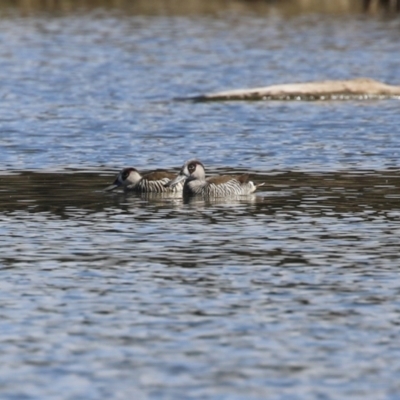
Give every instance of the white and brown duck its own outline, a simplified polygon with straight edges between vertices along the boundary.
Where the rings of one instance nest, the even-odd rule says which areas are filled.
[[[110,191],[122,186],[125,192],[134,191],[132,192],[147,193],[167,193],[165,192],[175,193],[182,192],[184,181],[172,186],[166,186],[178,176],[174,173],[162,170],[158,170],[142,175],[134,168],[130,167],[122,169],[112,184],[105,189],[106,191]]]
[[[220,197],[248,195],[254,192],[258,187],[263,185],[263,183],[257,185],[250,181],[248,174],[233,176],[225,175],[206,178],[204,165],[199,161],[195,159],[185,162],[178,176],[167,184],[168,187],[173,188],[183,182],[183,194],[187,196]]]

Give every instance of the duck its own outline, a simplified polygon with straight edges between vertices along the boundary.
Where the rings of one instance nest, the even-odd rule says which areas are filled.
[[[107,191],[111,191],[122,186],[125,192],[152,193],[163,193],[167,192],[174,193],[182,192],[184,183],[183,180],[172,186],[165,186],[177,177],[177,174],[162,170],[156,170],[143,175],[141,175],[137,169],[132,167],[128,167],[121,170],[112,184],[104,189]]]
[[[225,175],[206,178],[205,173],[205,168],[202,162],[196,159],[192,159],[185,162],[176,178],[167,183],[167,187],[174,187],[183,182],[183,196],[190,196],[217,197],[222,197],[244,195],[248,195],[256,191],[257,187],[264,185],[264,183],[256,184],[249,180],[249,175],[247,174],[232,176]]]

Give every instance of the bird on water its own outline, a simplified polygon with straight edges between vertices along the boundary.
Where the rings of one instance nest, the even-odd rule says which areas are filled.
[[[192,159],[193,160],[186,161],[177,177],[165,185],[170,188],[173,188],[183,183],[183,195],[188,196],[221,197],[240,195],[248,195],[252,193],[260,186],[264,185],[264,183],[256,185],[256,184],[249,180],[249,175],[247,174],[232,176],[225,175],[206,178],[204,165],[198,160]]]
[[[135,168],[129,167],[121,170],[112,184],[105,189],[107,191],[111,191],[122,186],[125,192],[154,193],[167,193],[165,192],[175,193],[182,192],[184,183],[183,181],[173,186],[166,186],[178,176],[174,173],[162,170],[158,170],[142,175]]]

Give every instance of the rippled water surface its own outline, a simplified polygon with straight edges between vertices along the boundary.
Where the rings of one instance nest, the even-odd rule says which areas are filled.
[[[313,14],[285,17],[276,12],[263,15],[226,13],[184,16],[165,15],[149,16],[98,10],[79,13],[57,14],[7,15],[0,18],[0,267],[0,398],[5,399],[275,399],[398,399],[400,395],[400,289],[399,270],[400,198],[400,117],[398,100],[369,101],[192,103],[173,99],[211,91],[320,79],[343,79],[366,76],[394,84],[400,84],[400,20],[381,20],[358,16],[340,17]],[[176,172],[185,159],[196,156],[203,161],[209,174],[249,172],[256,183],[266,182],[254,195],[231,199],[184,201],[180,198],[103,192],[122,166],[133,166],[145,172],[160,166]]]

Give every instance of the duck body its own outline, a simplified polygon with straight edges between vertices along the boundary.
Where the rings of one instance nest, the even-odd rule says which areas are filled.
[[[182,192],[184,183],[183,181],[173,186],[165,186],[176,178],[176,174],[162,170],[158,170],[142,175],[134,168],[130,167],[128,168],[124,168],[118,175],[113,184],[104,189],[110,191],[122,186],[125,192],[152,193],[175,193]]]
[[[184,180],[183,191],[184,196],[222,197],[244,195],[248,195],[254,192],[260,185],[256,185],[251,181],[249,179],[249,175],[247,174],[236,176],[227,176],[227,175],[212,177],[206,179],[204,166],[199,160],[188,160],[183,166],[178,176],[167,185],[172,186],[179,184],[179,183]]]
[[[203,180],[194,178],[194,179],[189,178],[184,185],[183,190],[183,194],[189,196],[194,196],[198,195],[206,197],[222,197],[240,195],[247,195],[253,193],[256,189],[256,187],[252,181],[249,181],[249,175],[229,176],[221,176],[213,177]]]

